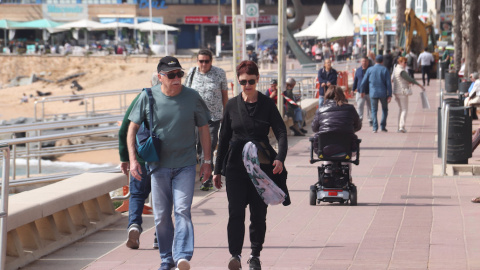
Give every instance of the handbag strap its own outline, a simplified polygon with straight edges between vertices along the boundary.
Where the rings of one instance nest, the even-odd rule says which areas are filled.
[[[190,87],[191,89],[193,81],[193,76],[194,78],[195,72],[197,67],[193,67],[193,68],[190,78],[189,76],[189,80],[188,87]]]
[[[149,99],[149,108],[150,106],[149,118],[151,126],[150,129],[150,136],[153,136],[153,115],[154,107],[153,105],[155,101],[154,100],[151,88],[144,88],[144,89],[146,92]]]

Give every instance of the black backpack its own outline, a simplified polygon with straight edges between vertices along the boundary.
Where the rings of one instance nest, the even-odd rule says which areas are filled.
[[[408,55],[407,58],[407,66],[412,67],[414,63],[413,62],[414,60],[412,56],[410,55]]]

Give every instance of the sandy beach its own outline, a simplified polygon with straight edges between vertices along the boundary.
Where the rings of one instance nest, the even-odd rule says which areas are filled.
[[[0,120],[8,121],[19,117],[34,118],[35,108],[35,99],[41,100],[36,91],[51,92],[53,96],[59,96],[72,95],[71,82],[75,79],[85,90],[75,92],[77,95],[122,90],[139,89],[150,86],[151,77],[156,68],[159,58],[130,59],[126,61],[120,57],[58,57],[24,56],[9,57],[1,56],[1,62],[0,83],[4,88],[0,89],[1,96],[0,103]],[[82,161],[97,164],[119,164],[118,149],[113,149],[63,155],[56,160],[69,162]],[[33,73],[37,74],[45,74],[42,78],[55,81],[70,75],[81,73],[85,73],[85,75],[58,83],[50,83],[42,81],[38,81],[29,85],[5,88],[9,80],[20,75],[29,76]],[[61,102],[49,103],[45,104],[45,114],[74,113],[84,110],[79,101],[65,103]],[[118,107],[118,97],[95,98],[95,110],[111,109],[113,105]],[[227,73],[227,78],[231,80],[233,75],[231,62],[214,60],[213,64],[222,67]],[[178,58],[186,72],[195,64],[195,60],[190,57]],[[29,98],[29,102],[20,104],[20,99],[24,93],[28,96],[33,95],[35,98]],[[136,95],[129,95],[125,101],[129,104]],[[36,111],[39,115],[39,107]]]

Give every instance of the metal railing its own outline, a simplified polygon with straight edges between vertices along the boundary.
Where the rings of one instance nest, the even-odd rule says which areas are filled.
[[[107,134],[118,134],[119,127],[115,125],[115,126],[95,128],[78,131],[57,133],[57,134],[44,135],[31,137],[19,138],[11,139],[0,141],[0,143],[8,144],[12,146],[13,157],[13,172],[12,179],[15,179],[16,174],[15,173],[16,168],[17,148],[17,144],[26,144],[26,150],[25,154],[27,158],[27,177],[31,176],[30,175],[30,169],[29,158],[32,157],[30,150],[29,143],[39,143],[43,141],[48,141],[76,137]],[[118,146],[118,142],[117,144],[110,144],[110,149],[116,148]],[[87,149],[89,150],[84,149],[85,151],[89,151],[94,149]],[[81,151],[77,149],[77,152],[83,152]],[[65,151],[66,153],[70,151]]]
[[[0,134],[12,134],[14,139],[15,139],[14,133],[21,133],[25,132],[26,137],[30,137],[30,133],[34,132],[35,136],[42,136],[42,133],[47,131],[72,128],[85,128],[107,124],[111,125],[123,119],[123,115],[114,115],[112,116],[105,116],[82,119],[56,121],[52,122],[42,122],[2,127],[0,130]],[[37,157],[38,167],[38,173],[42,173],[42,161],[41,157],[57,154],[56,155],[75,152],[81,152],[91,150],[94,146],[96,150],[107,149],[112,149],[117,147],[119,143],[113,144],[110,142],[106,142],[102,145],[91,143],[81,144],[70,146],[62,146],[43,148],[41,143],[38,141],[37,149],[32,150],[32,146],[29,143],[24,150],[17,149],[17,145],[13,145],[14,160],[13,169],[13,174],[12,178],[16,179],[16,158],[23,157],[27,159],[27,178],[30,174],[30,158]]]
[[[39,120],[44,122],[46,119],[63,117],[64,115],[73,116],[94,116],[100,114],[112,113],[119,114],[125,113],[127,106],[128,108],[127,99],[127,95],[138,94],[142,89],[135,89],[131,90],[124,90],[107,92],[103,92],[88,94],[73,95],[61,96],[48,96],[34,102],[34,117],[35,121]],[[79,101],[83,99],[84,110],[80,112],[72,112],[68,114],[47,114],[45,111],[45,107],[46,103],[61,102]],[[111,97],[116,95],[118,98],[118,106],[114,106],[109,109],[99,110],[95,108],[95,100],[99,98],[107,97]],[[37,105],[41,105],[40,111],[40,115],[37,115]],[[113,105],[116,104],[112,102],[109,104]]]
[[[0,248],[0,269],[5,269],[6,259],[7,228],[8,204],[9,179],[9,168],[10,150],[8,144],[4,143],[0,143],[0,151],[2,152],[3,160],[3,166],[2,183],[1,194],[0,223],[0,243],[1,241]]]

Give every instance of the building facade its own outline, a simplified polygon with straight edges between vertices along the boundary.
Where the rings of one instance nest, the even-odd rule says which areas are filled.
[[[16,21],[30,21],[44,18],[60,22],[68,22],[83,19],[88,19],[106,23],[115,21],[127,23],[140,23],[149,19],[149,0],[0,0],[0,18]],[[152,16],[154,21],[174,26],[180,29],[176,37],[177,49],[207,47],[215,44],[215,36],[220,33],[222,37],[222,42],[228,43],[232,41],[232,32],[231,28],[232,18],[232,9],[231,0],[152,0]],[[264,25],[277,24],[278,19],[277,15],[278,9],[276,0],[259,0],[246,2],[259,3],[260,15],[258,22],[249,22],[247,27]],[[315,15],[319,13],[323,1],[304,0],[304,11],[306,15]],[[129,31],[130,39],[132,34]]]
[[[357,44],[366,44],[367,26],[369,27],[370,39],[370,46],[383,44],[387,48],[391,48],[395,46],[396,24],[396,0],[355,0],[353,3],[353,10],[355,29],[355,33]],[[443,40],[449,40],[452,33],[453,9],[453,0],[404,0],[406,3],[406,7],[414,10],[418,18],[425,22],[429,21],[433,22],[436,33],[441,36]],[[368,17],[370,22],[367,24]]]

